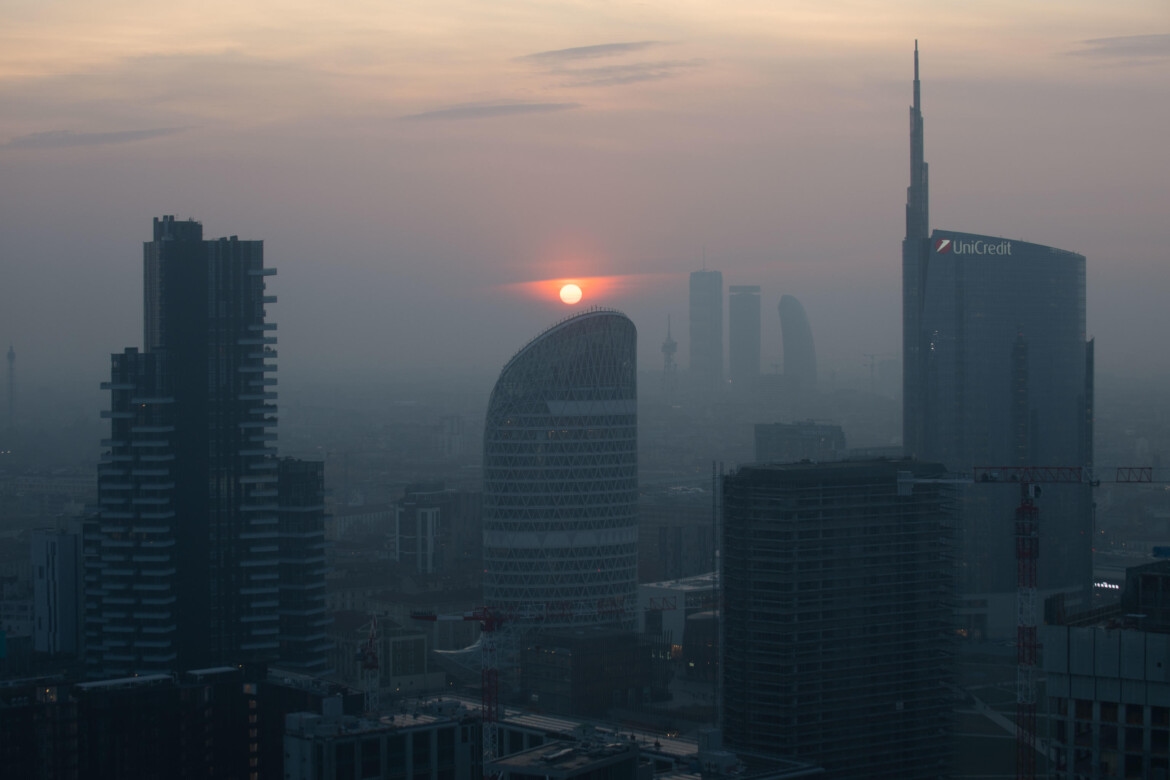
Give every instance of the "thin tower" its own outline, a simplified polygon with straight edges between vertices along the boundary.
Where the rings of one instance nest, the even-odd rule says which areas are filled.
[[[914,55],[913,103],[910,109],[910,184],[907,192],[906,215],[906,230],[902,250],[903,311],[903,445],[907,455],[919,455],[922,449],[923,375],[920,329],[923,297],[928,255],[929,217],[928,167],[924,159],[924,137],[919,70],[918,48],[916,39]]]
[[[677,341],[672,338],[670,317],[668,314],[668,333],[662,345],[661,350],[664,359],[663,392],[667,405],[672,404],[677,381],[677,368],[675,357],[678,347]]]

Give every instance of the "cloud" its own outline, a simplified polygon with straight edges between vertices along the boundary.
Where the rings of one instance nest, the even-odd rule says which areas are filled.
[[[1147,35],[1121,36],[1084,40],[1079,42],[1085,48],[1070,53],[1079,56],[1126,59],[1170,58],[1170,34],[1149,34]]]
[[[586,61],[635,54],[663,45],[660,41],[639,41],[610,43],[540,52],[523,56],[516,59],[539,67],[546,75],[562,79],[560,87],[594,87],[615,86],[666,79],[678,75],[683,71],[703,66],[704,61],[700,59],[651,61],[635,61],[597,67],[584,66]]]
[[[587,59],[591,59],[614,56],[640,51],[660,44],[656,41],[640,41],[636,42],[618,42],[540,52],[516,58],[523,61],[530,61],[545,64],[552,64]]]
[[[0,145],[0,148],[52,149],[86,146],[94,146],[127,143],[159,137],[181,132],[187,129],[182,127],[165,127],[149,129],[120,131],[80,133],[66,130],[40,132],[16,137]]]
[[[469,120],[539,113],[548,113],[575,109],[582,106],[578,103],[519,103],[503,102],[501,103],[484,103],[464,104],[403,116],[402,119],[411,120]]]
[[[565,69],[558,72],[571,78],[563,85],[570,87],[603,86],[621,85],[668,78],[678,75],[682,71],[700,67],[706,63],[701,59],[635,63],[595,68]]]

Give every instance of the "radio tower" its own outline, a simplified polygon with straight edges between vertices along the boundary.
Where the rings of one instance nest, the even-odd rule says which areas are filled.
[[[667,336],[661,348],[664,359],[663,392],[667,405],[673,404],[674,394],[677,381],[677,366],[675,361],[678,345],[676,341],[672,338],[671,331],[670,317],[668,314],[668,331]]]

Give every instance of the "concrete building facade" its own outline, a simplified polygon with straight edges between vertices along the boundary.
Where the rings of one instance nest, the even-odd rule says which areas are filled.
[[[837,463],[745,466],[723,478],[723,560],[722,720],[727,743],[737,749],[781,755],[820,764],[833,777],[934,778],[945,774],[951,746],[947,685],[954,674],[949,648],[953,576],[949,545],[948,495],[942,466],[912,461],[866,461]]]

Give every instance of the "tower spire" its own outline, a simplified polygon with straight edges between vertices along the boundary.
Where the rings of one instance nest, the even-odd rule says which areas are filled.
[[[910,179],[905,210],[905,236],[902,249],[903,314],[903,442],[907,455],[921,453],[923,432],[920,417],[923,410],[923,337],[920,331],[922,304],[928,266],[929,208],[928,169],[924,154],[924,130],[921,102],[918,43],[915,39],[914,58],[913,103],[910,109]]]
[[[914,59],[913,103],[910,109],[910,175],[910,184],[907,195],[906,216],[906,239],[925,239],[929,234],[928,180],[928,168],[924,158],[924,131],[921,107],[921,88],[919,74],[919,60],[918,43],[915,39]]]

